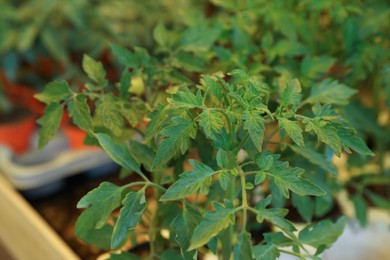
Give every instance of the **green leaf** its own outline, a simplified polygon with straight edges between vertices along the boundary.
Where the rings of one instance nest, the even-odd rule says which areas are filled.
[[[111,257],[107,259],[109,260],[140,260],[141,258],[135,254],[122,251],[123,252],[112,254],[109,256]]]
[[[348,220],[346,217],[342,217],[337,220],[336,224],[331,222],[331,221],[327,219],[311,225],[307,226],[300,232],[298,237],[301,242],[312,246],[317,248],[321,246],[328,247],[335,242],[342,233],[345,226]]]
[[[123,243],[125,242],[129,231],[133,230],[138,224],[141,221],[143,212],[146,208],[145,190],[141,189],[140,191],[136,192],[129,192],[126,196],[122,203],[123,205],[122,209],[121,209],[119,217],[115,225],[112,236],[111,247],[112,249],[116,249],[120,248]]]
[[[311,222],[314,215],[315,209],[315,203],[313,199],[311,197],[307,196],[300,196],[296,194],[292,194],[292,204],[298,211],[298,212],[303,219],[303,220],[307,222]]]
[[[192,108],[200,107],[202,106],[202,102],[203,100],[200,91],[198,91],[195,96],[187,87],[184,91],[180,91],[173,95],[173,96],[169,101],[173,106],[177,107]]]
[[[80,128],[86,131],[94,130],[93,129],[93,124],[91,116],[89,107],[86,102],[86,96],[83,94],[79,94],[73,99],[68,103],[68,108],[70,115],[72,118],[74,123]]]
[[[111,240],[113,229],[112,225],[106,224],[104,226],[98,229],[91,229],[87,231],[89,232],[84,233],[82,237],[81,237],[83,241],[99,249],[104,250],[110,250],[111,248]]]
[[[215,27],[213,28],[207,27],[203,25],[196,25],[187,29],[183,34],[180,41],[180,45],[181,49],[188,51],[192,51],[196,52],[203,51],[207,51],[218,37],[220,33],[219,29]]]
[[[227,190],[230,180],[230,173],[227,171],[223,171],[219,173],[219,176],[218,181],[222,189],[225,191]]]
[[[219,168],[230,170],[234,168],[236,164],[235,156],[230,152],[226,151],[222,149],[218,149],[218,150],[216,158],[218,167],[221,167]]]
[[[137,58],[135,54],[128,50],[118,45],[112,44],[110,46],[114,56],[115,60],[116,60],[121,64],[127,67],[131,68],[135,68],[139,66],[139,63]]]
[[[186,172],[181,175],[180,176],[179,180],[174,183],[166,192],[161,198],[160,201],[176,200],[184,198],[200,190],[200,189],[210,185],[212,176],[216,173],[214,170],[203,163],[191,160],[189,162],[194,169]]]
[[[154,151],[146,145],[137,141],[133,140],[130,141],[129,149],[131,153],[135,158],[138,161],[143,164],[145,168],[147,171],[151,171],[152,166],[155,155]]]
[[[324,80],[316,84],[312,87],[310,95],[304,102],[313,104],[319,102],[319,103],[328,104],[343,105],[347,105],[350,98],[353,95],[358,91],[340,83],[336,80],[328,79],[324,79]]]
[[[153,37],[156,42],[161,46],[165,48],[167,48],[171,46],[172,38],[170,34],[166,28],[163,23],[159,22],[153,31]]]
[[[264,245],[259,245],[252,247],[253,253],[256,257],[255,259],[258,260],[275,260],[280,255],[279,251],[275,245],[271,244],[268,244]]]
[[[171,224],[171,227],[175,234],[175,240],[180,245],[181,253],[185,260],[197,259],[197,250],[186,251],[190,245],[191,238],[195,229],[198,225],[202,218],[198,211],[188,203],[184,202],[185,204],[183,207],[183,212],[174,219]]]
[[[121,108],[118,104],[118,100],[114,98],[110,93],[101,97],[96,103],[96,115],[100,117],[102,121],[104,126],[108,129],[116,136],[121,136],[124,126],[121,112]]]
[[[288,135],[295,143],[301,147],[304,147],[304,141],[301,127],[300,127],[298,122],[287,119],[287,118],[280,117],[278,118],[279,126],[280,128],[285,131]]]
[[[105,78],[106,77],[106,73],[101,62],[98,62],[89,56],[85,54],[83,58],[82,66],[84,71],[88,76],[88,77],[99,85],[104,87],[107,83],[107,82]]]
[[[153,163],[153,168],[167,162],[180,150],[183,155],[187,150],[190,143],[190,138],[194,139],[196,135],[196,126],[195,122],[179,117],[175,117],[172,119],[173,125],[166,127],[161,130],[161,134],[166,137],[161,143],[156,153]]]
[[[87,208],[80,216],[77,220],[75,228],[75,235],[82,238],[88,234],[90,230],[102,228],[111,214],[113,210],[120,206],[121,202],[121,196],[123,188],[107,182],[102,182],[99,187],[91,191],[80,200],[77,205],[77,208]]]
[[[250,233],[246,232],[247,231],[242,231],[238,237],[238,244],[235,248],[234,253],[234,259],[237,260],[249,260],[253,259],[251,241],[251,237]]]
[[[267,198],[259,202],[256,206],[256,210],[257,214],[256,219],[259,223],[261,223],[265,220],[269,221],[268,222],[272,223],[280,228],[285,232],[288,234],[292,234],[296,229],[295,229],[294,225],[284,218],[287,215],[288,211],[287,209],[279,208],[272,208],[268,209],[266,208],[271,202],[272,197],[268,196]]]
[[[220,101],[222,100],[223,94],[223,89],[220,83],[215,79],[214,80],[212,76],[202,75],[200,82],[201,82],[202,86],[209,89],[209,90],[212,94],[214,96]]]
[[[112,159],[117,163],[126,169],[134,171],[138,173],[141,173],[140,166],[139,162],[131,155],[127,146],[123,143],[119,143],[114,141],[109,135],[102,133],[97,133],[93,135],[97,138],[97,139],[99,143],[101,146]]]
[[[207,243],[208,241],[230,225],[234,224],[234,214],[235,210],[230,208],[226,208],[221,205],[217,203],[214,203],[215,210],[206,212],[200,224],[196,228],[192,237],[190,246],[188,250],[192,250],[200,247]]]
[[[272,244],[283,247],[286,246],[290,246],[294,244],[295,242],[290,238],[286,237],[284,233],[282,232],[274,232],[270,233],[266,233],[264,234],[264,238],[267,243],[268,244]]]
[[[366,226],[368,221],[367,219],[368,217],[368,206],[362,195],[363,194],[357,194],[352,197],[352,201],[354,205],[355,212],[355,216],[356,218],[359,222],[362,227]]]
[[[302,89],[301,88],[300,82],[296,79],[292,79],[288,81],[287,80],[287,84],[282,93],[281,98],[281,102],[280,100],[281,105],[289,107],[290,106],[295,109],[301,102],[302,94],[300,94]]]
[[[289,198],[289,194],[288,189],[295,193],[303,196],[308,195],[321,196],[327,193],[307,179],[302,177],[304,170],[300,168],[294,168],[290,169],[286,168],[275,168],[269,172],[269,176],[271,176],[274,182],[282,193],[284,197]]]
[[[265,126],[264,125],[264,119],[259,115],[257,111],[245,111],[242,116],[243,120],[245,120],[244,124],[244,128],[248,131],[249,135],[259,152],[263,151],[262,150],[262,146],[264,135]]]
[[[217,138],[217,134],[219,134],[224,126],[224,119],[222,114],[217,110],[211,109],[207,109],[209,110],[203,110],[201,114],[199,115],[200,121],[199,125],[202,127],[207,137],[212,138],[210,139],[216,140]]]
[[[306,131],[314,131],[320,141],[330,146],[338,157],[340,155],[342,148],[342,144],[340,138],[339,138],[337,129],[329,123],[315,118],[316,119],[305,121],[306,125]]]
[[[205,65],[203,59],[199,58],[199,57],[187,52],[178,52],[174,57],[172,61],[172,64],[174,67],[181,68],[187,71],[201,72],[205,70]]]
[[[337,171],[336,167],[332,164],[332,162],[327,160],[324,155],[323,155],[308,147],[304,149],[300,147],[292,145],[288,146],[296,153],[307,159],[310,162],[314,164],[335,175],[337,175]]]
[[[46,108],[44,112],[44,114],[37,122],[41,127],[39,130],[39,144],[38,149],[41,149],[48,144],[51,139],[53,138],[58,129],[59,128],[63,112],[63,106],[57,103],[50,103]]]
[[[44,91],[38,94],[34,95],[35,98],[45,103],[45,104],[56,103],[66,99],[72,94],[72,92],[67,82],[62,80],[60,81],[54,81],[46,85]]]
[[[335,58],[329,56],[325,56],[313,57],[309,55],[307,55],[301,63],[301,65],[300,69],[302,74],[307,77],[311,79],[315,79],[321,76],[327,72],[328,72],[331,67],[331,66],[335,64],[336,60]]]
[[[158,133],[163,125],[163,123],[167,121],[167,116],[168,118],[167,108],[160,104],[155,107],[153,112],[147,115],[150,120],[147,125],[145,135],[145,142],[147,143],[149,142],[156,137],[156,133]]]
[[[372,156],[376,155],[370,150],[362,139],[358,136],[357,135],[355,130],[351,128],[343,127],[337,127],[338,133],[338,137],[339,135],[344,150],[349,153],[351,153],[351,149],[360,154]]]

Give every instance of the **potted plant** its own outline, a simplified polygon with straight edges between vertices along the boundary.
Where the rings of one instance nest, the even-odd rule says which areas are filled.
[[[331,106],[337,102],[331,101],[324,85],[331,88],[334,83],[327,80],[313,87],[309,96],[303,99],[299,81],[292,79],[283,84],[268,85],[255,76],[250,76],[240,69],[226,75],[219,73],[202,76],[200,83],[192,91],[186,87],[177,89],[165,105],[158,105],[151,109],[146,127],[141,125],[136,131],[144,136],[143,142],[131,141],[128,147],[126,131],[130,126],[122,125],[122,133],[118,135],[113,128],[102,126],[98,119],[114,122],[119,116],[112,114],[100,119],[99,107],[94,112],[94,119],[86,102],[86,94],[73,92],[65,82],[49,85],[41,95],[47,97],[50,102],[41,121],[41,145],[46,144],[58,126],[63,107],[67,106],[75,123],[84,130],[122,167],[139,175],[140,180],[121,187],[106,182],[80,200],[78,207],[85,208],[76,225],[76,235],[88,241],[95,240],[89,235],[97,229],[113,232],[110,237],[112,249],[118,249],[126,242],[133,229],[141,222],[146,226],[149,237],[151,257],[164,252],[169,248],[180,250],[185,258],[209,250],[227,259],[231,254],[246,259],[265,257],[274,258],[283,252],[304,257],[316,258],[337,238],[346,222],[345,218],[339,219],[336,223],[326,220],[310,225],[296,235],[294,225],[285,218],[288,210],[272,206],[271,202],[278,196],[288,198],[290,193],[300,196],[325,196],[329,188],[318,172],[305,173],[304,169],[292,166],[284,158],[284,149],[289,148],[307,156],[313,162],[327,168],[329,163],[321,153],[325,145],[330,147],[336,155],[351,149],[364,154],[372,154],[353,130]],[[106,92],[107,83],[102,65],[86,56],[84,60],[84,68],[95,85],[89,87],[89,97],[94,97],[96,103],[115,98],[112,92]],[[283,232],[269,232],[260,237],[260,244],[252,245],[253,236],[250,232],[254,226],[269,222],[279,227]],[[143,113],[133,106],[135,102],[118,99],[110,108],[130,106],[133,112]],[[276,133],[281,136],[276,152],[268,149],[271,139]],[[351,94],[346,86],[339,86],[347,92],[333,99],[346,101]],[[316,255],[309,255],[304,243],[317,248]],[[135,53],[121,49],[127,55],[122,57],[130,62]],[[122,208],[118,217],[109,218],[116,208]],[[329,231],[318,241],[319,232],[325,228]],[[160,230],[168,230],[170,238],[163,238]],[[293,246],[294,251],[285,251],[282,247],[288,245]],[[189,161],[191,170],[183,171]],[[145,196],[148,190],[153,190],[153,195]],[[108,108],[105,113],[112,113]]]

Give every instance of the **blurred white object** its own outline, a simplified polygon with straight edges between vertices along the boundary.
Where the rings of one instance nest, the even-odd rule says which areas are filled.
[[[58,132],[51,142],[41,151],[37,152],[34,148],[29,152],[20,156],[15,156],[9,148],[5,146],[0,146],[0,173],[6,177],[14,187],[20,190],[24,190],[35,189],[59,181],[68,176],[105,166],[113,163],[107,154],[100,148],[94,148],[81,150],[74,150],[70,149],[66,139],[62,133]],[[36,140],[35,138],[32,140],[33,144]]]
[[[381,260],[390,260],[390,250],[389,246],[390,238],[390,212],[374,208],[369,209],[369,224],[365,227],[360,227],[358,223],[354,220],[349,221],[344,231],[337,241],[328,249],[321,254],[321,258],[324,260]],[[299,260],[299,258],[297,257],[285,254],[281,254],[278,260]],[[312,253],[316,250],[308,250]]]

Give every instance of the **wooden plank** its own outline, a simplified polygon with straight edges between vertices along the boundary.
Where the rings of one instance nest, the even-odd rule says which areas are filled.
[[[0,241],[6,249],[12,256],[16,260],[20,259],[39,260],[46,259],[67,260],[80,259],[53,230],[21,195],[10,185],[4,177],[0,174]]]

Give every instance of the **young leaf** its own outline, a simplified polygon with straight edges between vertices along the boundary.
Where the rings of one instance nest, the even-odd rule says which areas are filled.
[[[223,171],[219,173],[219,176],[218,181],[222,189],[226,191],[228,187],[230,180],[230,176],[231,174],[227,171]]]
[[[48,105],[48,104],[53,103],[59,102],[63,100],[68,98],[72,93],[71,89],[66,81],[60,80],[62,81],[54,81],[46,85],[44,91],[38,94],[34,95],[35,98]]]
[[[250,233],[246,232],[247,231],[242,231],[238,237],[238,245],[235,246],[234,255],[234,259],[241,260],[249,260],[253,259],[251,241],[251,237]]]
[[[337,133],[338,132],[336,128],[329,123],[319,120],[315,118],[316,119],[306,121],[306,131],[314,131],[318,137],[319,140],[324,143],[330,146],[338,157],[340,155],[342,148],[342,146],[341,141]]]
[[[206,186],[210,184],[211,177],[215,174],[214,170],[203,163],[191,160],[189,162],[194,169],[190,171],[183,173],[180,177],[180,179],[173,184],[160,199],[161,201],[176,200],[184,198],[198,191]]]
[[[290,169],[286,168],[274,168],[269,174],[272,178],[274,182],[282,193],[284,197],[289,198],[289,194],[288,189],[295,193],[303,196],[308,195],[321,196],[327,193],[307,179],[306,179],[301,176],[305,170],[298,168],[294,168]]]
[[[302,96],[301,91],[301,86],[298,80],[297,79],[293,79],[288,81],[286,86],[282,93],[281,98],[281,102],[280,100],[281,105],[289,107],[290,105],[294,108],[298,106],[300,104]]]
[[[139,162],[131,155],[127,146],[123,143],[119,143],[114,141],[109,135],[102,133],[98,133],[93,135],[98,139],[98,141],[101,146],[112,159],[117,163],[126,169],[134,171],[138,173],[141,173],[140,166]]]
[[[244,124],[244,128],[248,131],[249,135],[259,152],[261,152],[264,135],[265,126],[264,125],[264,119],[255,111],[245,111],[242,116],[243,120],[245,120]]]
[[[111,95],[105,95],[97,101],[96,107],[96,115],[100,117],[103,122],[103,125],[107,128],[116,136],[121,136],[123,129],[124,126],[122,117],[120,109],[122,108],[118,105],[118,100],[117,100]]]
[[[73,99],[68,103],[68,108],[70,115],[72,118],[74,123],[80,128],[86,131],[93,130],[93,124],[91,116],[89,107],[86,102],[86,96],[83,94],[79,94]]]
[[[121,209],[119,217],[115,225],[112,236],[111,247],[113,249],[118,249],[126,240],[128,232],[135,228],[142,218],[143,213],[146,208],[146,200],[144,191],[143,189],[137,192],[132,192],[128,193],[122,203],[124,207]]]
[[[44,115],[37,121],[38,123],[41,127],[39,131],[39,144],[38,149],[42,149],[54,136],[58,129],[59,128],[63,112],[63,106],[62,106],[58,103],[50,103],[46,108],[44,112]]]
[[[288,118],[279,117],[278,120],[280,128],[285,131],[288,135],[295,143],[301,147],[304,147],[304,141],[302,133],[302,130],[298,123],[298,122],[287,119]]]
[[[258,260],[275,260],[280,255],[279,251],[275,245],[271,244],[268,244],[264,245],[259,245],[252,247],[253,253],[256,257],[255,259]]]
[[[104,87],[107,83],[107,82],[105,78],[106,77],[106,73],[101,62],[98,62],[89,56],[85,54],[83,58],[82,67],[86,74],[87,72],[88,77],[99,85]]]
[[[179,91],[178,93],[174,94],[172,98],[168,100],[170,103],[176,107],[193,108],[202,106],[202,97],[200,91],[198,91],[195,96],[187,87],[184,91]]]
[[[347,105],[349,98],[357,92],[357,90],[351,88],[345,85],[340,83],[337,80],[326,79],[316,84],[312,87],[310,96],[303,102],[313,104],[318,102],[326,104]]]
[[[179,117],[175,117],[171,120],[174,124],[167,127],[161,130],[161,134],[167,137],[161,142],[153,162],[153,168],[154,168],[168,161],[180,150],[183,155],[188,148],[190,143],[190,138],[194,139],[196,135],[196,124],[192,121]]]
[[[197,250],[187,251],[190,244],[191,238],[195,229],[198,225],[202,218],[198,211],[188,203],[184,202],[186,206],[183,206],[183,212],[174,219],[171,224],[171,228],[175,233],[175,241],[179,244],[181,251],[182,256],[186,259],[196,259],[197,255]]]
[[[310,245],[317,248],[321,246],[328,247],[335,242],[342,233],[345,226],[348,220],[346,217],[342,217],[337,220],[337,223],[333,223],[328,219],[305,227],[299,234],[298,238],[302,243]]]
[[[302,156],[312,163],[319,166],[325,170],[335,175],[337,175],[337,170],[335,166],[333,165],[331,161],[326,160],[326,159],[323,155],[308,147],[304,148],[304,149],[300,147],[293,145],[288,146],[296,153]]]
[[[202,77],[200,81],[202,85],[203,86],[209,89],[213,96],[215,97],[220,101],[222,100],[223,94],[223,89],[220,83],[216,80],[211,77],[213,76],[210,76],[202,75]]]
[[[190,246],[188,250],[192,250],[202,246],[208,242],[212,238],[230,225],[234,224],[234,209],[230,208],[226,208],[219,204],[214,203],[215,210],[206,212],[200,224],[196,228],[192,237]]]
[[[288,211],[287,209],[277,208],[273,208],[267,209],[266,206],[268,206],[271,202],[271,196],[268,196],[267,198],[261,201],[256,206],[256,210],[257,214],[256,219],[259,223],[261,223],[265,220],[269,221],[270,222],[282,229],[282,230],[288,234],[292,234],[296,229],[295,229],[294,225],[284,218],[287,215]]]
[[[123,188],[107,182],[102,182],[99,187],[91,191],[80,200],[77,205],[77,208],[87,208],[80,216],[76,222],[75,231],[76,236],[82,237],[86,235],[90,230],[95,229],[101,228],[105,224],[111,213],[115,209],[120,206],[121,200],[121,196]]]
[[[215,140],[217,139],[217,135],[222,129],[224,125],[224,121],[223,116],[219,111],[211,109],[207,110],[203,110],[203,112],[199,115],[200,121],[199,125],[202,127],[206,135],[207,136],[212,139]]]

